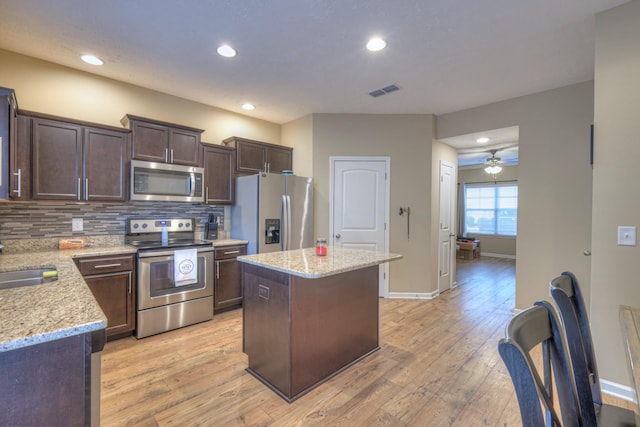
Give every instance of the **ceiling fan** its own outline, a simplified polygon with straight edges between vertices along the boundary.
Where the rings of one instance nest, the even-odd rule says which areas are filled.
[[[501,158],[495,156],[497,149],[491,149],[489,152],[491,153],[491,157],[486,159],[485,165],[485,169],[484,167],[485,172],[492,175],[495,180],[496,175],[502,171],[502,166],[500,166],[502,163]]]

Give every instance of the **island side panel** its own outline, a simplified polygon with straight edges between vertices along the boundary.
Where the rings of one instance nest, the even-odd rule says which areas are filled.
[[[329,377],[341,369],[378,348],[379,344],[379,324],[378,265],[361,269],[316,279],[309,279],[291,275],[291,308],[292,312],[291,327],[292,362],[291,395],[295,396]]]
[[[249,371],[253,373],[286,396],[291,397],[290,311],[289,275],[280,272],[243,263],[243,351],[248,355]]]
[[[82,334],[20,348],[10,351],[0,353],[0,384],[3,392],[0,401],[0,425],[26,425],[41,426],[54,424],[58,425],[75,426],[89,425],[91,396],[90,364],[91,352],[91,334]]]

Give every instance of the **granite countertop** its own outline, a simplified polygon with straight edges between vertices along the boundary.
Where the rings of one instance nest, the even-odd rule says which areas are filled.
[[[240,256],[236,259],[242,262],[302,277],[314,279],[359,269],[401,259],[402,255],[386,252],[379,252],[359,249],[328,246],[326,256],[317,256],[314,248],[310,248],[279,252]]]
[[[102,247],[87,247],[79,249],[57,250],[45,250],[33,252],[0,255],[0,272],[52,267],[58,270],[58,280],[39,285],[0,290],[0,352],[13,350],[19,348],[105,328],[107,323],[106,317],[73,262],[74,257],[106,255],[120,253],[135,253],[137,249],[126,245],[117,245]]]

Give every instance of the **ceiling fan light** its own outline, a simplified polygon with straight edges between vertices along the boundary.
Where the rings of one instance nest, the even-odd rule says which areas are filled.
[[[489,174],[496,174],[502,171],[502,167],[498,165],[490,165],[484,168],[485,172]]]

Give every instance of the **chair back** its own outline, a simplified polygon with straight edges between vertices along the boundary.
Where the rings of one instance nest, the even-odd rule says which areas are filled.
[[[551,295],[559,310],[566,333],[568,350],[574,367],[574,375],[581,405],[586,405],[583,411],[591,412],[589,406],[594,406],[593,417],[598,408],[602,406],[601,390],[595,354],[587,312],[580,288],[574,274],[565,271],[561,275],[551,280],[550,285]],[[590,397],[583,394],[583,390],[589,390]],[[587,419],[591,418],[591,414],[585,413]]]
[[[538,301],[532,306],[513,317],[506,329],[506,337],[499,342],[498,349],[512,379],[518,400],[523,427],[562,426],[581,426],[577,396],[567,352],[565,348],[562,328],[554,309],[548,302]],[[541,346],[541,363],[534,363],[532,349]],[[554,407],[553,390],[553,378],[558,395],[559,411]],[[542,369],[542,377],[539,370],[539,365]]]

